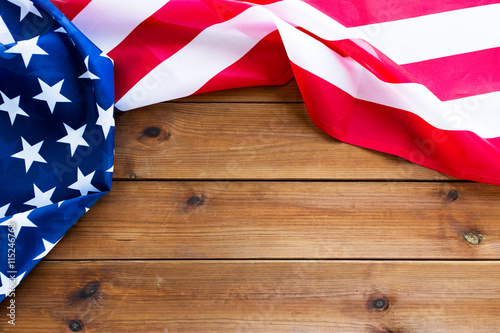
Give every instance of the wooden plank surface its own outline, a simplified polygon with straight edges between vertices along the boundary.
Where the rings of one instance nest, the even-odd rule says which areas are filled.
[[[140,182],[119,181],[114,183],[112,191],[93,207],[47,257],[53,259],[119,259],[254,258],[374,258],[383,259],[464,258],[471,259],[500,258],[500,204],[500,187],[469,183],[320,182]]]
[[[138,179],[335,179],[419,180],[440,179],[451,179],[451,177],[411,163],[400,158],[339,142],[326,134],[314,125],[302,103],[164,103],[117,115],[115,179],[127,179],[131,177]]]
[[[294,81],[282,87],[261,87],[211,93],[118,114],[116,125],[116,159],[113,188],[66,236],[16,290],[16,327],[7,324],[7,298],[0,310],[0,332],[146,332],[383,332],[387,333],[432,332],[500,332],[500,220],[500,187],[459,181],[392,156],[341,143],[320,131],[308,117]]]
[[[498,332],[498,314],[500,310],[500,262],[424,261],[401,262],[397,261],[229,261],[127,261],[75,262],[42,262],[19,288],[19,294],[16,299],[18,315],[15,328],[7,327],[6,320],[0,320],[0,332],[69,332],[73,331],[102,333],[145,332],[352,332],[380,333],[399,332],[464,332],[487,333]],[[6,310],[2,307],[0,313],[4,319]]]

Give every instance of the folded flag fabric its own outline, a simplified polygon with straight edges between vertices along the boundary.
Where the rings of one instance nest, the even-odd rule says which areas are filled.
[[[80,32],[49,1],[38,1],[34,4],[28,1],[2,0],[0,4],[0,228],[1,241],[0,276],[0,301],[9,295],[26,274],[48,253],[74,223],[102,196],[110,190],[113,166],[114,129],[113,106],[114,99],[112,62]]]
[[[500,4],[496,1],[461,0],[426,2],[418,0],[356,0],[348,1],[316,0],[256,0],[246,1],[224,0],[123,0],[118,7],[114,0],[54,0],[55,4],[99,47],[115,60],[116,90],[116,107],[123,111],[154,103],[208,91],[245,86],[280,84],[295,76],[310,115],[317,125],[331,135],[345,142],[397,155],[416,163],[461,178],[500,185],[500,91],[500,72],[496,67],[496,60],[500,52]]]

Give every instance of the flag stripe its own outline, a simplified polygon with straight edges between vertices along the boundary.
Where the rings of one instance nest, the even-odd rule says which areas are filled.
[[[120,99],[139,81],[153,69],[178,51],[195,38],[199,31],[194,29],[184,29],[179,31],[177,26],[165,23],[158,27],[148,25],[148,33],[143,29],[135,30],[118,46],[107,54],[115,61],[115,70],[128,74],[115,83],[115,94],[116,100]],[[169,37],[169,43],[157,43],[157,34]],[[139,47],[143,50],[139,53],[136,51]],[[149,46],[146,48],[142,49],[144,44]]]
[[[493,92],[500,90],[500,71],[498,71],[498,59],[500,59],[500,47],[491,49],[462,54],[420,62],[403,65],[402,68],[413,75],[419,82],[423,84],[434,94],[441,100],[449,100]]]
[[[347,1],[304,0],[309,4],[325,14],[346,26],[351,27],[398,20],[438,13],[461,9],[479,6],[499,3],[499,0],[479,0],[439,1],[405,0],[393,0],[389,1],[379,0]]]
[[[51,0],[51,1],[60,11],[64,13],[66,17],[70,20],[72,20],[93,0],[73,0],[69,2],[70,1],[64,0]]]
[[[358,27],[351,29],[354,33],[357,33],[376,47],[397,63],[402,64],[415,62],[469,52],[498,47],[500,46],[500,40],[497,35],[500,30],[500,4],[476,7],[401,20]]]
[[[149,0],[145,1],[125,0],[121,0],[118,5],[115,0],[93,0],[73,19],[73,23],[95,44],[104,52],[107,53],[115,47],[137,26],[168,2],[168,0]]]
[[[253,48],[240,59],[216,75],[198,90],[195,94],[212,91],[231,88],[235,86],[248,86],[277,85],[284,84],[290,80],[293,76],[289,60],[280,37],[278,31],[274,31],[263,39]],[[280,47],[275,46],[280,45]]]
[[[497,148],[500,144],[500,138],[484,139],[469,131],[449,131],[436,128],[416,115],[406,111],[356,99],[328,82],[292,63],[292,65],[299,87],[304,94],[304,99],[309,113],[316,125],[329,134],[345,142],[399,156],[416,163],[456,177],[491,183],[500,183],[498,168],[500,161],[500,154]]]
[[[445,101],[494,92],[500,90],[500,74],[497,70],[497,60],[500,56],[500,48],[484,50],[456,55],[448,57],[433,59],[421,62],[408,64],[400,66],[395,64],[392,60],[363,40],[355,40],[330,41],[321,41],[327,46],[343,57],[350,57],[375,75],[381,80],[390,83],[418,83],[422,84],[441,100]]]

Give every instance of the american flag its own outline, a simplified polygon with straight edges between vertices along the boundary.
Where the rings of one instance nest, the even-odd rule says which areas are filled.
[[[320,128],[342,141],[393,154],[456,177],[500,185],[500,72],[495,67],[500,45],[500,2],[487,0],[457,0],[429,2],[418,0],[302,0],[169,0],[52,0],[66,18],[47,0],[0,0],[0,96],[0,169],[1,179],[0,208],[2,240],[1,297],[10,291],[8,283],[15,285],[54,245],[85,210],[109,189],[112,169],[113,98],[118,109],[124,111],[155,103],[209,91],[246,86],[282,84],[295,77],[311,117]],[[12,238],[16,243],[15,277],[10,280],[8,254]],[[110,61],[105,54],[115,61],[115,87],[114,93]],[[92,141],[93,133],[101,140]]]
[[[295,76],[311,118],[320,128],[342,141],[400,156],[414,162],[456,177],[500,185],[500,91],[500,72],[495,66],[500,52],[500,5],[498,1],[484,0],[425,1],[417,0],[354,0],[350,1],[314,0],[258,0],[246,1],[224,0],[123,0],[118,7],[114,0],[54,0],[55,4],[69,17],[78,28],[115,61],[116,77],[116,107],[121,110],[128,110],[150,104],[214,90],[246,86],[281,84]]]
[[[1,0],[0,5],[0,231],[1,238],[0,279],[0,300],[11,294],[19,282],[55,245],[75,222],[103,195],[109,191],[112,177],[114,137],[113,98],[113,73],[112,62],[48,2],[41,2],[35,6],[29,2],[18,0]]]

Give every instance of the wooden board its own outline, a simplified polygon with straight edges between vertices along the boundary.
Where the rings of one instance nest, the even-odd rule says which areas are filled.
[[[310,120],[294,81],[282,87],[252,88],[211,93],[148,107],[118,115],[116,125],[116,160],[113,189],[66,236],[16,290],[16,327],[7,324],[7,298],[0,309],[0,332],[100,332],[111,333],[134,332],[366,332],[405,333],[416,332],[500,332],[500,204],[500,187],[456,181],[452,178],[389,155],[341,143],[320,131]]]
[[[302,103],[164,103],[117,115],[116,128],[116,152],[115,179],[229,179],[343,179],[410,180],[451,179],[451,177],[411,163],[400,158],[339,142],[323,132],[314,125]]]
[[[42,262],[19,288],[16,304],[17,317],[15,329],[7,326],[6,320],[0,320],[0,332],[94,332],[98,333],[149,332],[165,333],[186,332],[351,332],[355,333],[424,332],[498,332],[498,314],[500,310],[500,262],[424,261],[403,262],[395,261],[122,261],[105,261],[101,262]],[[2,307],[0,314],[5,319],[6,308]]]
[[[500,204],[500,187],[481,184],[461,183],[325,182],[122,182],[114,182],[112,192],[103,198],[67,235],[49,255],[50,259],[119,259],[254,258],[382,258],[387,259],[408,258],[413,259],[434,258],[475,259],[500,258]],[[473,246],[474,240],[480,243]]]

